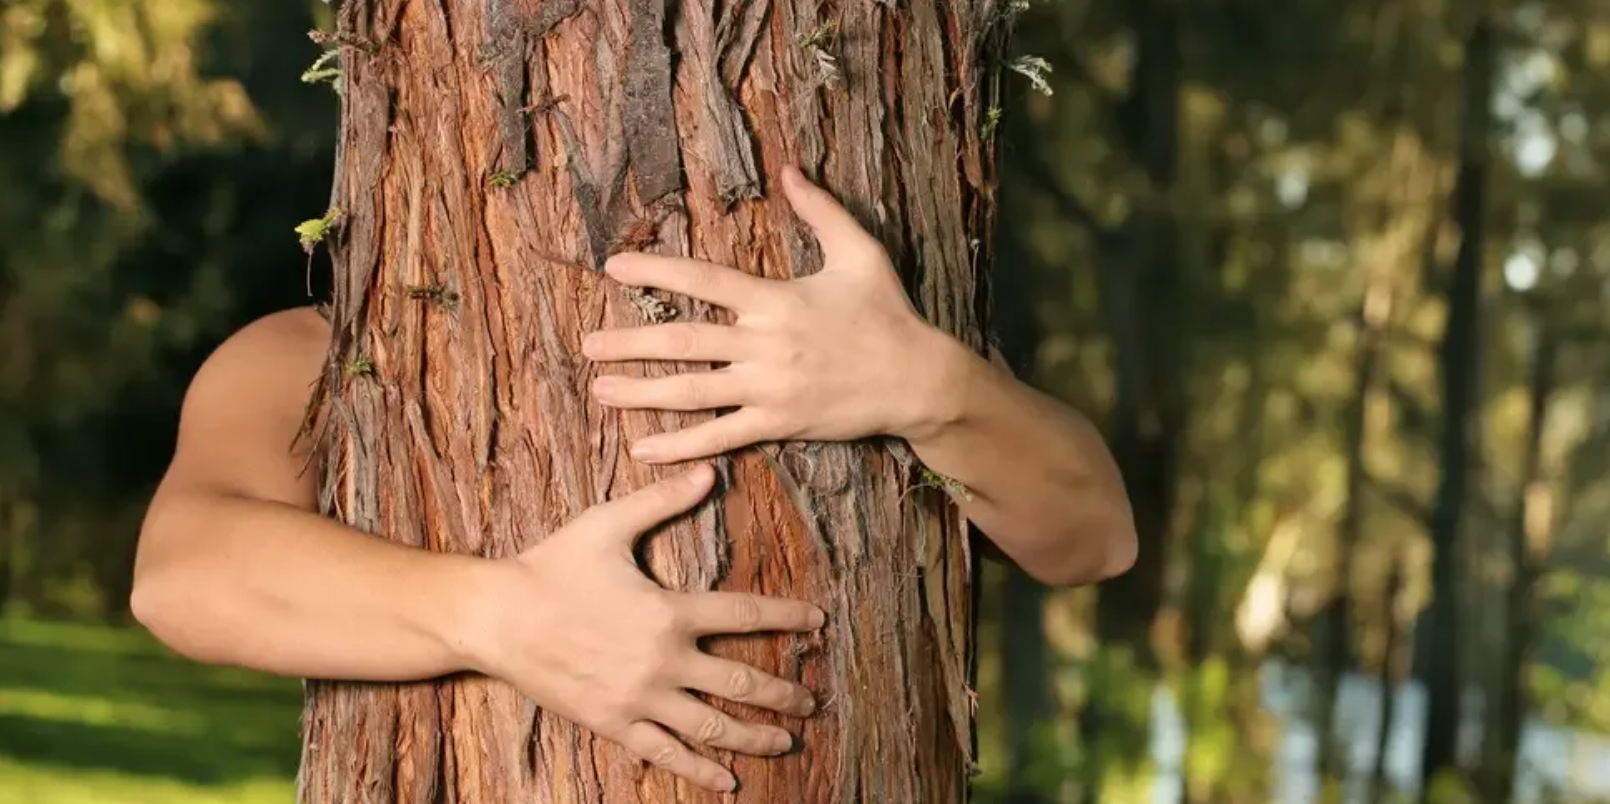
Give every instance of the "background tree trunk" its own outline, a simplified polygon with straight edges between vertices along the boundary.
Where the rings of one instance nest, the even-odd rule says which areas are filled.
[[[1496,802],[1509,802],[1514,795],[1520,744],[1530,699],[1525,673],[1533,660],[1541,624],[1546,618],[1540,587],[1546,573],[1553,540],[1555,469],[1544,454],[1548,415],[1556,389],[1559,334],[1543,312],[1535,321],[1537,344],[1533,353],[1529,387],[1528,429],[1525,444],[1519,497],[1508,537],[1512,577],[1508,589],[1503,653],[1494,703],[1487,727],[1485,774],[1482,788]]]
[[[583,332],[665,318],[720,320],[727,314],[694,301],[628,292],[595,271],[609,253],[629,249],[691,255],[780,279],[817,270],[820,250],[789,210],[773,177],[792,162],[836,192],[889,248],[921,310],[936,324],[980,349],[986,298],[978,278],[990,245],[994,172],[990,124],[1005,13],[987,0],[822,6],[810,0],[690,0],[672,8],[652,0],[348,0],[337,13],[343,111],[332,207],[341,211],[329,244],[335,265],[334,336],[323,390],[326,510],[353,525],[432,550],[506,557],[535,543],[590,506],[647,484],[659,473],[631,461],[622,448],[643,435],[692,423],[697,416],[601,410],[586,393],[595,370],[578,355]],[[774,721],[803,734],[804,749],[780,760],[722,756],[744,783],[733,798],[698,791],[535,706],[506,685],[474,676],[413,685],[309,683],[299,795],[304,802],[962,802],[972,751],[972,560],[965,524],[935,490],[911,490],[911,455],[896,443],[748,449],[725,462],[719,498],[648,540],[644,565],[669,588],[726,588],[812,599],[830,613],[822,635],[715,640],[712,651],[803,682],[824,700],[823,713],[805,723]]]
[[[1369,478],[1368,456],[1372,434],[1378,431],[1372,411],[1383,401],[1384,359],[1404,276],[1413,274],[1434,250],[1441,214],[1437,207],[1443,197],[1436,166],[1405,121],[1398,121],[1390,152],[1376,181],[1382,192],[1361,205],[1361,259],[1365,280],[1355,333],[1353,391],[1346,412],[1343,454],[1346,467],[1345,503],[1337,526],[1332,597],[1321,615],[1322,640],[1316,652],[1317,686],[1313,727],[1318,741],[1317,766],[1324,802],[1342,801],[1351,775],[1352,742],[1340,730],[1342,680],[1347,673],[1362,670],[1357,655],[1357,557],[1365,543]],[[1403,104],[1401,88],[1393,88],[1392,104]]]
[[[1005,566],[999,577],[999,634],[1001,725],[1004,738],[1002,765],[1006,768],[1005,804],[1046,804],[1049,800],[1044,788],[1046,775],[1037,766],[1044,761],[1044,738],[1056,725],[1059,704],[1054,690],[1053,663],[1046,635],[1047,606],[1052,604],[1050,589],[1015,566]],[[1038,350],[1046,335],[1041,319],[1039,284],[1047,267],[1019,241],[1004,238],[995,255],[1003,266],[991,276],[993,325],[990,331],[1000,350],[999,356],[1019,377],[1040,385]],[[1003,146],[1008,153],[1037,146],[1030,127],[1011,129]],[[1022,195],[1008,195],[1002,201],[1007,217],[1028,213]],[[1026,105],[1020,97],[1017,109]]]
[[[1001,691],[1003,696],[1002,729],[1005,734],[1006,804],[1046,804],[1049,800],[1040,788],[1045,774],[1038,772],[1037,762],[1044,762],[1042,730],[1055,723],[1056,703],[1045,631],[1045,609],[1049,601],[1048,588],[1016,568],[1010,568],[1001,582],[1000,647],[1002,660]]]
[[[1106,326],[1112,343],[1115,390],[1106,430],[1131,503],[1138,542],[1137,561],[1129,571],[1100,585],[1094,629],[1103,653],[1098,677],[1121,678],[1126,686],[1147,686],[1155,682],[1157,662],[1153,631],[1165,600],[1164,575],[1179,493],[1179,470],[1186,428],[1186,410],[1180,377],[1184,348],[1184,325],[1150,326],[1148,322],[1183,322],[1180,232],[1165,202],[1179,185],[1180,97],[1184,69],[1179,4],[1168,0],[1148,0],[1127,4],[1125,20],[1135,39],[1135,54],[1128,92],[1115,104],[1115,123],[1136,164],[1142,168],[1153,194],[1148,207],[1136,211],[1118,230],[1102,237],[1099,283]],[[1138,765],[1146,755],[1150,722],[1133,720],[1115,701],[1119,696],[1096,683],[1087,699],[1079,720],[1082,801],[1101,801],[1111,765]]]
[[[1459,668],[1461,625],[1459,618],[1461,538],[1475,448],[1477,374],[1481,343],[1479,333],[1483,269],[1486,262],[1489,152],[1492,123],[1490,110],[1497,46],[1492,15],[1484,12],[1475,22],[1465,48],[1465,113],[1461,160],[1453,193],[1453,219],[1460,232],[1460,243],[1447,288],[1447,321],[1439,352],[1442,391],[1441,474],[1431,519],[1433,595],[1419,632],[1425,638],[1425,681],[1429,692],[1422,760],[1422,800],[1430,800],[1441,775],[1464,780],[1457,753],[1464,677]]]
[[[1372,763],[1365,802],[1385,801],[1384,794],[1388,790],[1387,763],[1396,716],[1397,690],[1400,678],[1398,663],[1400,635],[1399,602],[1404,587],[1404,569],[1402,556],[1395,552],[1391,557],[1384,595],[1382,625],[1384,634],[1378,681],[1381,696]]]

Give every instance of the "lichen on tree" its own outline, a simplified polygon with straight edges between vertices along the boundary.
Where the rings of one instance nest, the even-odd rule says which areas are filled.
[[[623,248],[695,256],[782,281],[820,269],[820,250],[780,197],[780,169],[794,163],[830,189],[883,241],[927,319],[982,351],[995,173],[990,135],[1006,16],[989,0],[835,3],[812,0],[601,0],[345,0],[338,12],[342,114],[331,205],[345,215],[325,240],[335,271],[329,367],[316,396],[325,512],[350,524],[419,548],[502,558],[536,543],[590,506],[645,485],[661,473],[629,459],[622,447],[647,434],[696,423],[697,414],[604,410],[586,394],[595,369],[577,356],[584,332],[659,319],[724,321],[726,313],[690,299],[653,297],[654,310],[594,269]],[[644,566],[668,588],[733,589],[808,599],[830,612],[820,635],[716,639],[708,649],[807,685],[825,702],[822,713],[804,722],[716,701],[717,707],[801,734],[803,749],[780,759],[717,755],[743,782],[735,797],[707,794],[643,764],[491,679],[465,676],[403,686],[321,681],[308,683],[300,793],[302,802],[879,802],[962,802],[972,761],[972,555],[967,528],[940,488],[913,488],[909,450],[874,439],[850,444],[770,444],[725,457],[720,495],[649,540]],[[643,375],[681,370],[675,366],[633,365]]]

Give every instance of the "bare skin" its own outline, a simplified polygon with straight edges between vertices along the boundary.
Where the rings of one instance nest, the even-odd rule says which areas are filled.
[[[205,362],[186,395],[174,458],[148,512],[137,555],[132,606],[137,618],[171,648],[195,660],[299,677],[405,682],[467,671],[503,678],[538,703],[688,780],[720,791],[736,785],[731,773],[673,737],[756,755],[778,755],[793,743],[787,731],[729,718],[691,695],[690,690],[804,717],[816,709],[808,690],[698,649],[698,638],[729,633],[814,630],[824,615],[810,603],[737,594],[671,592],[645,578],[632,560],[631,546],[643,532],[692,508],[710,492],[714,475],[706,465],[586,512],[538,546],[505,561],[436,554],[396,544],[319,516],[314,480],[294,442],[328,343],[328,326],[309,308],[269,316],[237,332]],[[657,464],[692,461],[769,439],[837,440],[889,434],[907,439],[925,465],[962,483],[970,493],[957,502],[1005,555],[1039,578],[1058,585],[1092,582],[1125,570],[1134,560],[1134,535],[1125,495],[1110,456],[1088,421],[1025,386],[921,321],[906,299],[881,249],[832,198],[791,171],[785,185],[795,209],[821,238],[828,266],[811,278],[776,283],[703,262],[638,255],[616,258],[608,268],[616,280],[690,294],[735,311],[736,325],[672,324],[593,334],[583,349],[595,361],[668,360],[725,362],[721,370],[650,380],[605,376],[594,390],[601,404],[680,410],[738,408],[707,424],[635,443],[634,456]]]
[[[905,438],[928,468],[957,481],[970,492],[956,500],[968,518],[1025,571],[1050,584],[1069,585],[1098,581],[1127,570],[1135,561],[1135,538],[1131,513],[1118,471],[1096,428],[1076,412],[1025,385],[922,320],[904,292],[884,250],[833,197],[790,168],[784,175],[784,189],[798,216],[812,228],[823,247],[825,263],[820,273],[790,282],[767,280],[707,262],[638,254],[617,256],[606,268],[621,283],[655,287],[695,297],[735,312],[735,326],[678,323],[594,333],[584,342],[584,354],[596,361],[663,360],[723,363],[723,368],[654,379],[601,376],[592,390],[602,404],[628,408],[695,410],[738,408],[735,412],[681,432],[656,435],[632,446],[633,456],[651,463],[695,460],[769,440],[846,440],[883,435]]]

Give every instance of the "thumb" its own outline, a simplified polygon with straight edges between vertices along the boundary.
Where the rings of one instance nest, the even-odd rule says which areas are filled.
[[[786,166],[783,172],[783,184],[785,195],[797,216],[810,227],[820,243],[831,267],[837,257],[849,256],[859,250],[880,247],[877,242],[832,194],[809,180],[795,166]]]
[[[693,508],[707,497],[712,489],[715,474],[712,466],[701,464],[680,475],[657,482],[598,507],[599,520],[609,536],[621,538],[630,547],[645,532]]]

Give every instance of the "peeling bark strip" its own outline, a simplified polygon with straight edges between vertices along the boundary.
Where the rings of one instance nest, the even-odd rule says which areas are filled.
[[[532,161],[526,116],[534,109],[526,104],[528,64],[532,43],[580,10],[579,0],[547,0],[534,15],[526,13],[527,3],[522,0],[487,0],[487,25],[480,58],[498,79],[499,102],[496,114],[504,166],[494,174],[508,177],[524,174],[530,167]]]
[[[626,133],[631,162],[637,178],[637,194],[642,203],[651,203],[680,188],[681,162],[670,95],[672,82],[669,51],[665,42],[665,13],[667,0],[630,0],[631,38],[625,74]]]
[[[703,134],[699,150],[713,175],[719,199],[725,204],[758,197],[760,180],[754,157],[753,144],[733,94],[737,86],[737,80],[759,34],[759,26],[769,6],[768,0],[732,0],[719,24],[715,20],[715,0],[685,0],[687,7],[678,35],[680,54],[686,65],[682,75],[694,78],[683,87],[683,92],[700,97],[703,111],[700,122]]]
[[[486,0],[488,6],[486,32],[481,56],[497,77],[500,95],[496,113],[504,161],[502,171],[506,174],[523,174],[530,167],[530,149],[522,114],[527,83],[526,69],[528,38],[518,21],[519,0]]]
[[[374,46],[345,52],[340,142],[331,205],[346,214],[327,242],[336,272],[329,365],[310,417],[321,426],[322,507],[332,516],[407,546],[500,558],[535,544],[588,507],[640,487],[664,473],[630,460],[621,448],[652,432],[693,424],[706,416],[600,409],[586,392],[597,370],[577,355],[583,333],[674,313],[681,320],[720,320],[703,305],[656,298],[658,313],[593,270],[614,250],[651,248],[720,262],[780,279],[817,270],[821,251],[789,210],[774,180],[789,162],[824,182],[888,247],[925,315],[975,347],[983,346],[983,281],[994,211],[994,158],[981,115],[993,107],[1001,31],[993,0],[823,4],[814,0],[507,0],[345,0],[337,35]],[[747,804],[960,804],[972,758],[973,567],[964,524],[934,489],[910,489],[908,452],[872,444],[772,445],[725,460],[720,497],[649,539],[646,564],[659,582],[676,589],[716,588],[809,599],[830,612],[821,635],[716,639],[710,651],[807,684],[824,703],[821,715],[803,722],[717,701],[718,708],[800,733],[805,750],[775,760],[715,754],[744,781],[735,797],[701,793],[534,706],[506,684],[472,676],[405,685],[309,682],[299,798],[305,804],[683,804],[720,801]],[[450,289],[455,304],[422,303],[422,289]],[[527,174],[489,193],[489,175]],[[654,365],[629,370],[657,374],[682,369]],[[826,55],[836,80],[822,80]]]

